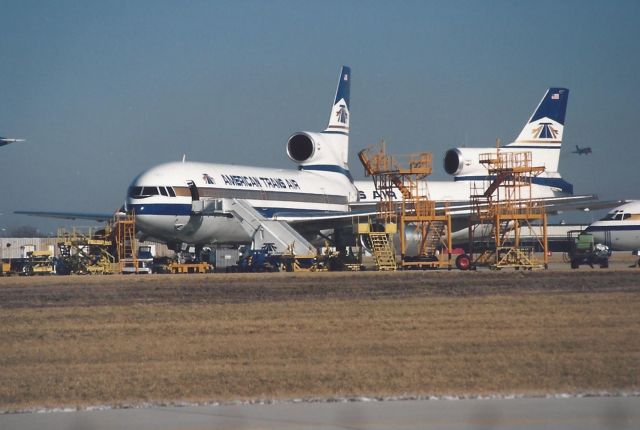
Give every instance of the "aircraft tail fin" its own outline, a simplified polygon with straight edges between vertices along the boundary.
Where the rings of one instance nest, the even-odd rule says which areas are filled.
[[[547,172],[558,172],[558,167],[569,92],[567,88],[549,88],[515,141],[505,146],[512,148],[521,148],[532,152],[534,160],[542,163],[545,167]]]
[[[350,111],[350,93],[351,71],[350,67],[343,66],[340,73],[337,89],[331,109],[328,125],[324,131],[319,133],[306,131],[294,133],[289,139],[287,145],[287,153],[290,159],[298,164],[300,169],[344,174],[351,181],[353,180],[348,169],[348,158]]]
[[[350,91],[351,69],[347,66],[343,66],[341,70],[340,77],[337,88],[327,127],[324,133],[330,133],[349,134],[349,123],[350,117],[349,113],[350,103]]]

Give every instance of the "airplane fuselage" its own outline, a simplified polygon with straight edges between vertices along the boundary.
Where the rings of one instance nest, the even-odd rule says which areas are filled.
[[[489,186],[487,182],[480,180],[468,181],[470,180],[457,180],[453,181],[429,181],[424,183],[426,184],[425,191],[420,195],[427,195],[430,199],[440,203],[446,203],[451,206],[458,204],[468,204],[473,190],[483,191]],[[568,183],[560,178],[553,178],[558,185],[554,185],[549,177],[549,184],[531,184],[531,192],[525,198],[539,199],[571,196],[572,192],[563,185]],[[359,200],[351,205],[354,207],[366,206],[376,202],[385,197],[385,191],[377,190],[372,181],[355,181],[355,185],[358,190],[359,196]],[[391,197],[395,200],[402,200],[402,193],[396,188],[391,189]]]
[[[593,223],[586,228],[585,232],[592,234],[596,243],[601,243],[609,246],[612,251],[632,251],[640,249],[640,201],[633,201],[617,207],[608,213],[604,218]]]
[[[127,197],[127,210],[135,211],[137,224],[146,236],[169,242],[182,242],[198,245],[217,243],[248,243],[250,239],[238,220],[222,213],[202,216],[194,214],[194,202],[228,199],[240,199],[246,201],[265,217],[283,214],[343,213],[349,210],[349,202],[357,198],[357,190],[347,177],[339,173],[301,170],[289,170],[191,162],[176,162],[156,166],[139,175],[130,185]]]

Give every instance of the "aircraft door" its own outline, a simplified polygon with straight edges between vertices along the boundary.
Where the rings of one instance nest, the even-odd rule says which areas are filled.
[[[190,180],[186,182],[188,186],[191,194],[192,200],[192,201],[196,201],[200,200],[199,191],[194,181]]]
[[[612,244],[611,233],[611,229],[607,228],[604,231],[604,244],[610,248],[611,248]]]

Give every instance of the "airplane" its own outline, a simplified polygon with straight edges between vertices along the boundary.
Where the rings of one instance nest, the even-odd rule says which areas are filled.
[[[146,170],[133,179],[128,189],[125,206],[119,212],[134,212],[141,239],[154,239],[166,243],[171,249],[180,250],[187,244],[199,248],[210,245],[251,243],[256,236],[266,234],[278,223],[280,232],[291,237],[298,233],[297,242],[304,242],[306,237],[316,236],[324,229],[347,229],[356,217],[375,214],[376,191],[371,181],[354,181],[348,167],[351,69],[343,65],[327,128],[321,132],[301,131],[291,135],[286,144],[287,156],[297,165],[297,169],[279,169],[185,161],[165,163]],[[544,165],[547,169],[545,173],[533,179],[536,198],[544,201],[549,207],[566,209],[596,200],[594,195],[573,196],[573,186],[561,178],[558,167],[568,93],[565,88],[550,88],[516,140],[500,151],[532,150],[534,165]],[[453,182],[428,182],[431,198],[465,215],[469,213],[470,183],[483,181],[488,173],[478,160],[479,153],[494,152],[496,148],[454,148],[445,154],[444,169],[455,178]],[[15,211],[27,215],[64,217],[63,213]],[[105,219],[102,213],[84,217],[75,212],[72,218]],[[260,221],[250,229],[246,225],[256,219]]]
[[[576,146],[576,150],[571,152],[573,153],[581,155],[584,154],[584,155],[588,155],[592,153],[592,149],[589,147],[580,148],[577,144]]]
[[[25,141],[25,139],[21,139],[11,138],[0,137],[0,147],[3,146],[10,144],[10,143],[23,142]]]
[[[531,166],[545,166],[545,172],[531,178],[531,198],[534,202],[543,200],[549,213],[563,210],[582,209],[597,198],[593,195],[573,195],[573,185],[563,179],[559,171],[559,162],[569,90],[564,88],[549,88],[514,142],[499,148],[500,153],[531,151]],[[453,176],[453,181],[428,181],[422,186],[431,199],[442,205],[446,203],[452,215],[467,215],[470,209],[469,202],[472,188],[482,189],[490,177],[486,166],[479,162],[480,154],[496,153],[496,147],[474,148],[461,147],[448,150],[445,154],[443,164],[446,173]],[[355,181],[359,193],[359,201],[352,204],[353,209],[362,209],[370,207],[380,199],[380,191],[376,189],[372,181]],[[401,200],[401,192],[394,187],[391,197],[395,200]],[[611,207],[610,202],[604,207]]]
[[[144,235],[166,242],[172,250],[185,243],[200,247],[214,243],[223,244],[249,243],[251,239],[242,225],[242,215],[231,216],[223,207],[235,205],[237,211],[243,210],[237,202],[222,199],[234,199],[246,202],[244,210],[256,209],[257,214],[249,214],[243,219],[259,216],[270,218],[291,216],[297,220],[292,223],[319,221],[325,222],[351,216],[349,203],[357,200],[358,194],[347,166],[349,137],[351,69],[343,65],[327,127],[323,132],[297,132],[290,136],[286,145],[287,155],[298,167],[290,170],[182,161],[161,164],[143,172],[133,180],[128,190],[125,211],[135,211],[137,225]]]
[[[606,245],[613,251],[634,251],[637,253],[640,248],[640,200],[632,200],[614,208],[610,211],[601,219],[590,224],[584,231],[593,235],[595,243],[600,243]]]

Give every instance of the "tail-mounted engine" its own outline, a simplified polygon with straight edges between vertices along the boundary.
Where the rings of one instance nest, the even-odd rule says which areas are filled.
[[[444,158],[444,168],[447,173],[454,176],[474,176],[481,175],[483,176],[487,174],[487,170],[485,166],[479,163],[479,156],[484,153],[495,152],[495,148],[455,148],[447,151]]]
[[[287,154],[292,161],[300,163],[311,161],[314,157],[321,149],[321,143],[317,141],[318,136],[314,133],[299,132],[290,137],[287,144]]]
[[[346,143],[346,137],[320,133],[308,132],[299,132],[292,135],[287,142],[287,154],[290,159],[295,162],[302,165],[311,164],[332,164],[343,165],[346,161],[346,144],[342,144],[343,139]]]

